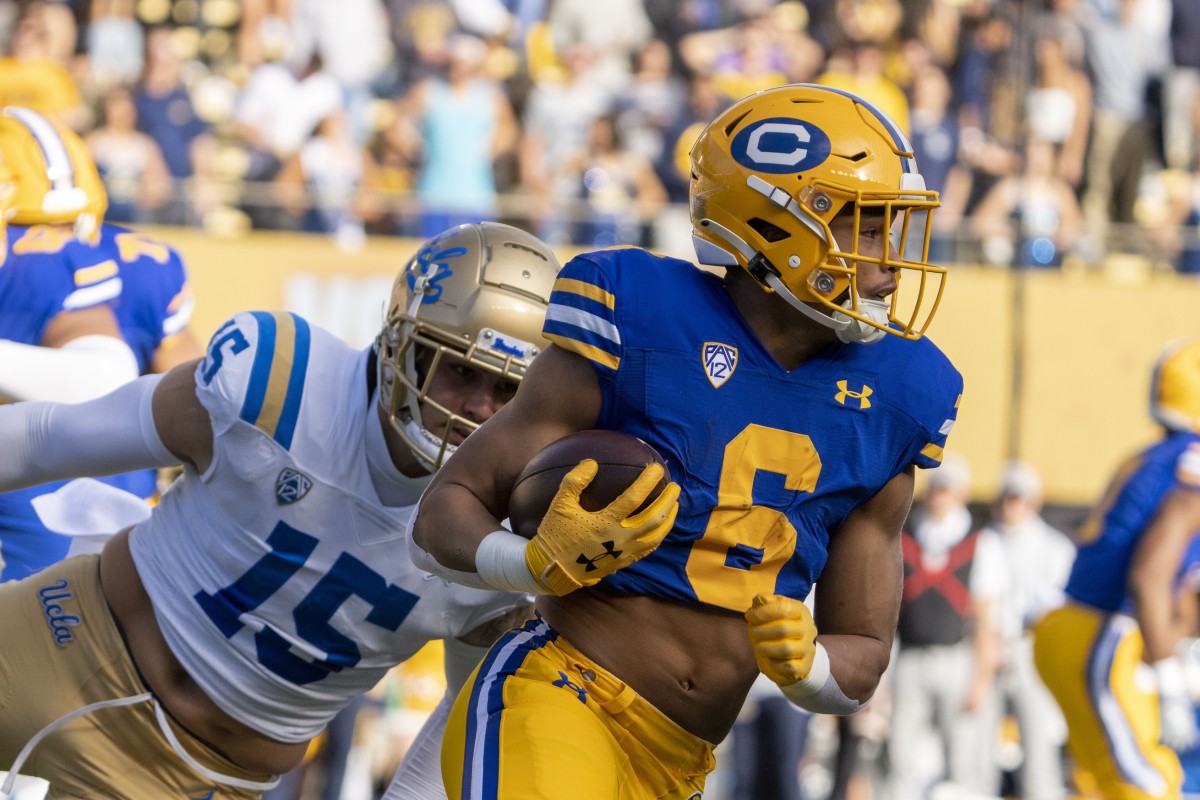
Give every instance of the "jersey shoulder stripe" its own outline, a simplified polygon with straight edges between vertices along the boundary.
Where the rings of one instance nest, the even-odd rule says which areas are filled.
[[[311,332],[307,322],[293,313],[252,312],[258,324],[259,340],[245,398],[239,415],[242,420],[263,430],[286,449],[290,448],[300,410],[311,342]]]
[[[620,366],[621,338],[616,319],[616,298],[603,273],[583,259],[575,259],[564,268],[554,284],[543,330],[544,335],[556,345],[590,360],[601,367],[615,371]]]

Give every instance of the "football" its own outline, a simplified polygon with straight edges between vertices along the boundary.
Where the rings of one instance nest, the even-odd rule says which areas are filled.
[[[627,489],[647,465],[656,462],[664,466],[664,475],[642,505],[646,505],[663,491],[671,479],[664,459],[654,448],[637,438],[617,431],[596,429],[576,432],[551,443],[533,457],[516,480],[509,500],[509,516],[513,531],[526,538],[532,538],[560,486],[563,477],[581,461],[587,458],[596,460],[599,468],[597,474],[581,494],[580,503],[585,510],[596,511],[605,507]]]

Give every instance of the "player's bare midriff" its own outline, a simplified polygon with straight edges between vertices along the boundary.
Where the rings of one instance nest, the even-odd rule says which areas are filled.
[[[616,595],[595,589],[577,591],[565,597],[540,596],[536,605],[541,614],[568,642],[635,690],[638,694],[687,731],[709,743],[720,743],[728,733],[758,672],[744,617],[644,596]]]
[[[171,652],[158,626],[150,599],[136,570],[129,548],[127,528],[107,543],[101,555],[100,570],[103,593],[123,632],[133,660],[146,684],[170,716],[195,736],[208,743],[244,769],[267,774],[282,774],[300,762],[307,748],[307,743],[281,743],[249,728],[226,714],[200,689]]]

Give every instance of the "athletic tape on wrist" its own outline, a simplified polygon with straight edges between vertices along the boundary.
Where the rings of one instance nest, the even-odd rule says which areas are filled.
[[[831,671],[828,653],[821,643],[816,643],[813,665],[807,677],[797,682],[781,688],[783,693],[793,704],[815,713],[842,715],[852,714],[866,705],[846,696],[842,691]]]
[[[506,530],[498,530],[484,537],[477,549],[475,556],[476,572],[490,585],[499,589],[536,594],[546,594],[546,589],[541,586],[529,570],[526,559],[526,549],[529,543],[527,539]]]

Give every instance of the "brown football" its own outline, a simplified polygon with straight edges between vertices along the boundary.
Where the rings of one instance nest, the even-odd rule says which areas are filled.
[[[576,432],[551,443],[533,457],[516,480],[509,501],[509,515],[513,531],[526,538],[532,538],[560,486],[563,477],[581,461],[587,458],[596,460],[599,468],[597,474],[581,494],[580,503],[587,511],[597,511],[607,506],[628,488],[646,466],[655,462],[664,466],[664,476],[651,492],[643,506],[659,495],[671,480],[665,461],[655,449],[640,439],[617,431],[597,429]]]

